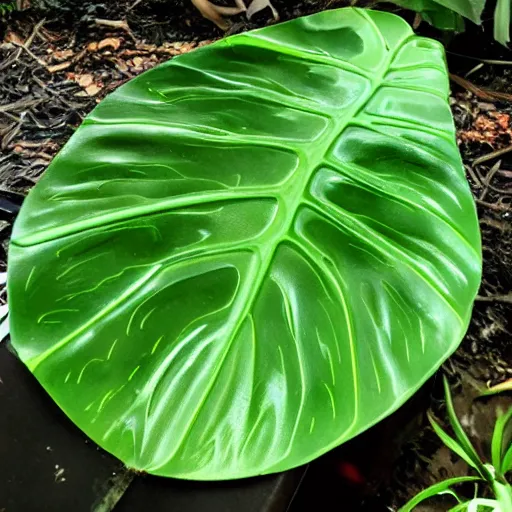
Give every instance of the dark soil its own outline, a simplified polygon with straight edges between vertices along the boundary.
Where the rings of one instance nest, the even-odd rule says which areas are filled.
[[[6,269],[6,252],[12,221],[23,198],[82,120],[104,96],[132,77],[161,62],[223,36],[222,32],[199,15],[188,0],[162,1],[155,0],[104,2],[66,0],[63,9],[26,10],[13,13],[0,22],[0,110],[0,272]],[[512,62],[489,64],[479,59],[512,60],[512,53],[493,42],[491,25],[485,22],[482,28],[469,26],[467,33],[453,38],[447,37],[422,24],[418,31],[448,42],[448,62],[454,80],[451,102],[458,133],[458,142],[478,208],[483,241],[484,275],[469,331],[459,349],[442,368],[451,381],[457,412],[483,458],[488,458],[490,435],[497,411],[511,405],[512,399],[505,394],[486,399],[477,399],[480,389],[512,378],[512,151],[494,155],[498,149],[512,149]],[[402,409],[366,434],[312,463],[305,481],[292,507],[293,511],[311,510],[311,503],[321,500],[322,510],[365,511],[396,510],[417,492],[436,481],[450,476],[470,474],[468,467],[444,447],[428,425],[425,412],[430,408],[441,421],[445,418],[441,378],[434,378]],[[342,0],[273,0],[282,20],[348,4]],[[233,18],[232,33],[263,26],[274,21],[266,9],[249,22],[241,16]],[[448,498],[424,506],[423,511],[447,510],[454,503]],[[415,18],[411,13],[403,13],[409,22]],[[118,20],[117,24],[105,24],[104,20]]]

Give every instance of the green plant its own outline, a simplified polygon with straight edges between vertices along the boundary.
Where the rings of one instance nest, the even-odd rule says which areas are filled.
[[[451,30],[459,32],[464,30],[464,23],[463,18],[467,18],[476,23],[480,23],[483,9],[485,5],[485,0],[389,0],[393,3],[410,10],[420,13],[423,19],[437,28],[444,30]]]
[[[461,32],[464,30],[464,21],[461,15],[453,10],[438,3],[433,0],[390,0],[395,4],[407,9],[420,13],[423,20],[442,30]]]
[[[481,396],[488,396],[509,391],[512,391],[512,379],[508,379],[504,381],[489,388],[482,389],[481,392]]]
[[[26,199],[14,227],[9,254],[8,288],[12,342],[20,357],[71,419],[101,446],[131,466],[158,475],[200,479],[234,478],[284,470],[308,461],[365,430],[403,404],[457,347],[468,324],[481,273],[480,237],[474,205],[456,145],[448,97],[449,86],[442,45],[416,35],[401,18],[384,12],[344,9],[325,12],[226,39],[169,61],[129,82],[103,101],[79,128]]]
[[[464,30],[464,17],[480,25],[482,12],[485,6],[486,0],[390,0],[391,2],[400,6],[420,13],[423,19],[439,29],[459,32]],[[494,15],[494,36],[497,41],[506,46],[510,40],[510,8],[511,0],[497,0]]]
[[[455,438],[446,433],[430,414],[428,418],[435,432],[446,446],[462,458],[469,466],[475,470],[478,476],[455,477],[435,484],[421,492],[399,510],[402,512],[411,512],[418,505],[425,500],[441,494],[450,494],[457,500],[458,504],[449,510],[454,511],[461,511],[474,512],[490,510],[497,512],[512,512],[512,487],[506,479],[506,474],[512,470],[512,445],[507,428],[512,418],[512,406],[506,412],[501,414],[496,421],[491,443],[491,464],[484,463],[480,458],[455,414],[447,379],[445,377],[444,384],[448,418],[454,433]],[[493,499],[477,497],[467,500],[462,499],[451,489],[455,485],[468,482],[479,483],[487,483],[495,494]]]
[[[5,3],[7,2],[1,2],[0,5],[0,17],[4,17],[8,14],[15,10],[16,6],[16,2],[12,1],[14,2]]]
[[[494,36],[497,41],[506,46],[510,41],[511,4],[511,0],[497,0],[494,17]]]

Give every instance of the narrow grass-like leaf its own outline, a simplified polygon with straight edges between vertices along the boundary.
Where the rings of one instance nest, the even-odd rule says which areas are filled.
[[[501,512],[507,512],[512,511],[512,486],[507,483],[503,483],[496,480],[492,485],[495,496],[497,500],[497,504],[500,505],[495,509]]]
[[[512,417],[512,406],[507,412],[500,415],[496,421],[493,433],[491,445],[491,460],[496,472],[501,477],[504,473],[502,463],[503,460],[502,456],[504,448],[503,444],[505,431],[509,421]]]
[[[455,412],[448,381],[445,376],[443,379],[447,412],[448,418],[458,442],[458,444],[466,455],[472,462],[472,466],[479,471],[480,474],[489,481],[493,479],[485,467],[459,421]]]
[[[447,489],[447,490],[439,492],[438,494],[441,495],[449,495],[455,498],[455,499],[458,503],[462,503],[462,501],[460,497],[458,496],[456,492],[451,489]]]
[[[501,470],[503,475],[504,475],[509,472],[512,471],[512,443],[507,449],[504,456],[503,457],[501,465]]]
[[[445,445],[451,450],[464,460],[468,465],[472,467],[476,470],[483,476],[482,472],[480,470],[481,463],[479,464],[475,463],[471,456],[469,455],[457,440],[453,438],[445,432],[435,420],[431,414],[427,413],[428,418],[435,432]]]
[[[454,477],[435,484],[420,492],[398,511],[401,512],[411,512],[418,505],[425,500],[433,497],[439,495],[439,493],[443,492],[458,484],[469,482],[474,482],[482,479],[478,478],[480,477],[465,476],[463,477]]]

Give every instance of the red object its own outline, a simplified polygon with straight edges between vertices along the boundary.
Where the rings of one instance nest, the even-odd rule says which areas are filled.
[[[364,484],[366,480],[360,471],[357,466],[349,462],[344,461],[339,464],[338,469],[340,476],[351,483],[356,485],[360,485]]]

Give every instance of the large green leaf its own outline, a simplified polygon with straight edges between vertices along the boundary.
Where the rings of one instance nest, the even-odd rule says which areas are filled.
[[[394,3],[404,8],[412,10],[420,13],[423,19],[437,28],[445,30],[460,32],[464,31],[464,22],[460,14],[449,8],[442,5],[434,0],[390,0]]]
[[[458,345],[466,329],[480,276],[480,241],[475,211],[454,138],[443,49],[437,42],[415,36],[403,19],[387,13],[345,9],[325,12],[227,39],[180,57],[134,79],[102,102],[81,126],[28,197],[15,226],[11,245],[8,277],[13,345],[29,368],[72,420],[100,445],[130,466],[155,474],[198,479],[232,478],[283,470],[308,461],[361,432],[401,405]]]
[[[497,41],[506,46],[510,41],[511,6],[511,0],[497,0],[494,15],[494,37]]]
[[[384,1],[389,1],[400,6],[420,13],[425,20],[440,29],[444,30],[463,31],[464,27],[464,23],[460,16],[465,17],[478,24],[481,23],[481,15],[485,5],[485,0],[381,0]],[[507,3],[511,0],[505,0]]]
[[[481,15],[485,6],[486,0],[432,0],[435,2],[446,8],[447,8],[469,19],[478,24],[481,23]]]

